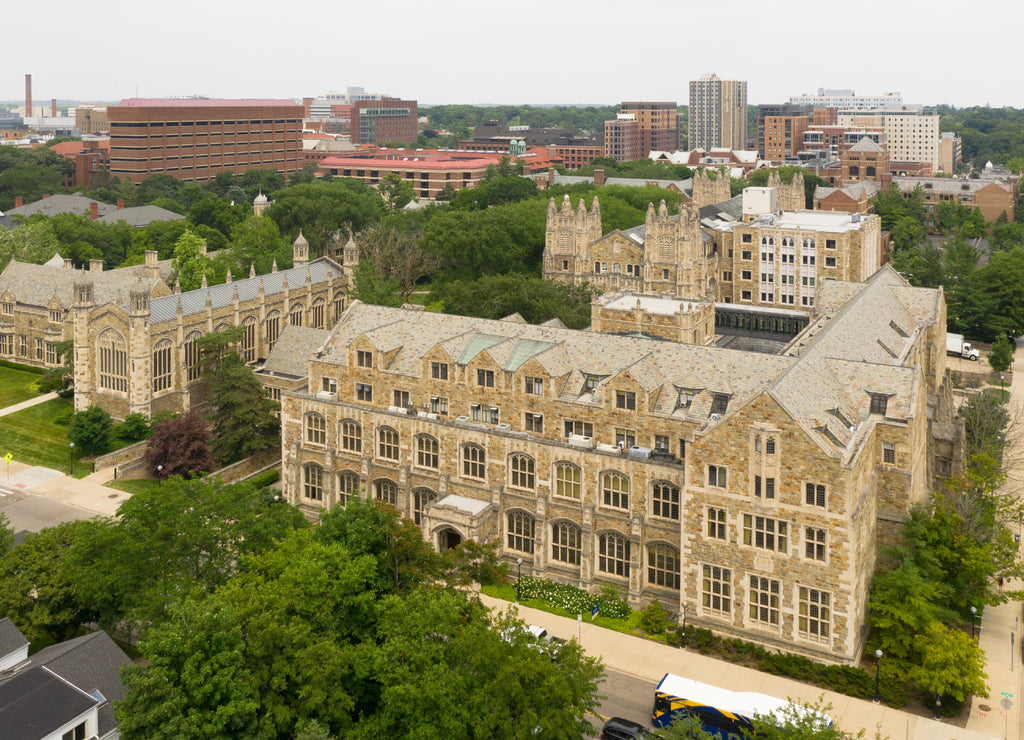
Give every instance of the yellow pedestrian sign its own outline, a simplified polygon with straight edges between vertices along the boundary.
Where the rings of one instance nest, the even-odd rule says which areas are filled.
[[[5,466],[6,465],[10,465],[12,462],[13,458],[13,454],[11,453],[7,453],[3,458]]]

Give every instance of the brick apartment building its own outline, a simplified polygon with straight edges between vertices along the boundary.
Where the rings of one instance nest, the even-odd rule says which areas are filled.
[[[393,98],[382,98],[377,100],[361,100],[351,105],[351,139],[354,144],[370,143],[379,145],[389,142],[415,143],[417,136],[417,101],[412,101]]]
[[[605,156],[620,162],[637,160],[646,155],[641,153],[641,130],[640,125],[634,115],[622,113],[614,120],[606,121],[604,125],[605,135]]]
[[[678,125],[678,107],[676,101],[662,102],[653,102],[634,101],[621,103],[620,112],[634,116],[639,125],[641,157],[647,157],[651,151],[674,151],[679,148]]]
[[[393,173],[412,184],[416,198],[436,199],[449,185],[455,191],[468,187],[475,187],[482,182],[488,166],[495,163],[494,158],[473,158],[467,159],[437,156],[431,157],[410,156],[400,159],[388,159],[341,157],[328,157],[320,161],[319,168],[337,177],[355,178],[376,187],[386,175]]]
[[[251,169],[273,169],[287,175],[303,167],[302,134],[303,107],[290,100],[223,99],[124,99],[118,106],[108,106],[107,113],[110,124],[110,174],[138,183],[154,174],[167,174],[178,179],[201,182],[209,180],[221,172],[243,173]]]

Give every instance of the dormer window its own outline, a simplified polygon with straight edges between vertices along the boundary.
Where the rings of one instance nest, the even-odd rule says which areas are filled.
[[[9,315],[13,314],[14,306],[13,302],[9,302],[5,301],[0,306],[0,311],[5,315]]]
[[[711,408],[711,413],[716,413],[721,415],[726,413],[728,406],[730,397],[728,394],[718,393],[714,393]]]
[[[627,391],[616,391],[616,408],[630,410],[636,410],[636,396],[635,392]]]
[[[876,414],[885,415],[887,408],[888,395],[876,393],[870,393],[871,397],[870,414]]]
[[[356,354],[357,365],[360,367],[373,368],[373,353],[369,351],[358,350]]]
[[[600,376],[587,374],[584,377],[584,384],[581,393],[583,394],[592,393],[596,390],[596,386],[600,380]]]
[[[61,323],[62,319],[62,312],[59,310],[49,310],[49,319],[50,323]]]
[[[695,389],[679,388],[678,393],[677,408],[681,408],[685,409],[690,407],[695,397],[699,391]]]

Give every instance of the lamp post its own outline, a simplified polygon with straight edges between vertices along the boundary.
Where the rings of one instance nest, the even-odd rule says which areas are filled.
[[[162,479],[162,471],[164,466],[162,464],[158,464],[157,467],[157,473],[158,479]]]
[[[972,639],[975,639],[976,633],[976,617],[977,609],[975,606],[971,606],[970,609],[972,620]]]
[[[999,377],[1000,379],[1000,384],[1001,392],[1000,397],[1001,401],[1004,400],[1004,396],[1005,392],[1004,387],[1004,374],[1001,373]]]
[[[874,654],[876,658],[876,675],[875,686],[874,703],[879,703],[880,701],[879,685],[880,665],[881,660],[884,655],[882,649],[876,649]]]
[[[941,709],[941,700],[940,695],[936,692],[935,707],[935,720],[942,720]]]
[[[682,621],[681,644],[681,648],[684,649],[686,648],[686,606],[685,602],[682,606]]]
[[[75,445],[72,441],[69,445],[69,474],[72,478],[74,475],[74,449]]]
[[[517,566],[517,577],[515,585],[516,597],[516,602],[519,603],[520,601],[520,589],[521,569],[523,562],[523,558],[517,558],[516,562]]]

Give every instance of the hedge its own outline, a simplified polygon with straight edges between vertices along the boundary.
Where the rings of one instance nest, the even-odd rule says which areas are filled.
[[[25,365],[6,360],[0,360],[0,367],[4,367],[40,375],[46,374],[47,369],[38,367]]]

